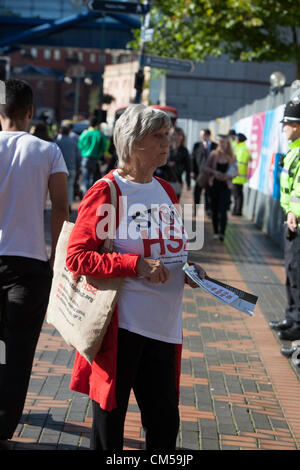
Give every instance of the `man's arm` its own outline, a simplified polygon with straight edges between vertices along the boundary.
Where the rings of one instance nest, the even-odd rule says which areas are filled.
[[[68,198],[67,181],[67,177],[66,173],[60,172],[59,173],[55,173],[50,176],[48,185],[51,203],[52,204],[51,215],[51,253],[50,262],[51,268],[53,268],[55,253],[56,246],[57,242],[62,226],[64,222],[69,220]]]

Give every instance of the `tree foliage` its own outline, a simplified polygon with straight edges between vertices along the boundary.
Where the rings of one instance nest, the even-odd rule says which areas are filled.
[[[300,30],[300,4],[300,0],[154,0],[151,15],[154,32],[153,41],[146,44],[146,52],[158,55],[202,61],[209,56],[219,56],[226,53],[232,61],[279,61],[300,63]],[[139,39],[139,31],[135,31],[135,40],[131,45],[138,49]]]

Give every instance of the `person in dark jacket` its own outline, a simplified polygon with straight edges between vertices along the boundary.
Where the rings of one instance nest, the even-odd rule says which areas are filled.
[[[193,148],[192,155],[192,172],[191,176],[195,179],[194,194],[194,213],[196,216],[196,210],[197,204],[200,204],[202,190],[205,189],[205,210],[209,215],[210,209],[209,191],[203,186],[201,182],[205,166],[210,152],[217,148],[217,143],[211,140],[211,131],[208,129],[200,129],[200,141],[195,143]]]
[[[187,189],[190,190],[190,155],[186,146],[186,138],[182,128],[176,127],[171,130],[170,141],[171,139],[170,151],[167,163],[165,166],[160,168],[157,175],[169,182],[173,188],[179,201],[182,192],[183,174],[185,174]]]

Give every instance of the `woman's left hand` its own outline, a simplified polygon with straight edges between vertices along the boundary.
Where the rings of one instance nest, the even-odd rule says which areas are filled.
[[[206,274],[205,270],[199,265],[195,264],[193,265],[197,272],[200,278],[201,279],[205,279],[206,275]],[[190,277],[186,275],[185,277],[185,281],[190,287],[195,288],[199,287]]]

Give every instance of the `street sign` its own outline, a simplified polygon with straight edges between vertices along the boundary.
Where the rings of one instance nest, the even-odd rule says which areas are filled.
[[[192,61],[188,60],[184,60],[165,57],[158,56],[154,56],[146,54],[142,56],[142,65],[160,69],[174,70],[178,71],[187,72],[192,72],[194,69],[194,65]]]
[[[124,13],[129,14],[144,15],[149,12],[150,6],[145,4],[129,2],[112,1],[96,0],[88,0],[87,6],[90,11],[106,12],[115,13]]]
[[[151,42],[153,38],[154,30],[155,29],[151,28],[146,29],[142,28],[141,33],[141,40],[144,42]]]

